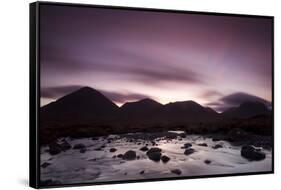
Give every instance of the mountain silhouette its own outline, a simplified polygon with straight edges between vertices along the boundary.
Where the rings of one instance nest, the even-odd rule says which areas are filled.
[[[56,101],[49,104],[41,108],[41,113],[40,117],[41,121],[46,122],[51,121],[51,122],[76,123],[81,123],[93,121],[98,118],[98,119],[102,118],[111,117],[118,111],[118,106],[116,105],[110,100],[98,91],[89,87],[84,87],[80,89],[61,98]]]
[[[179,101],[170,103],[163,105],[152,99],[145,99],[138,101],[125,103],[123,106],[119,107],[97,90],[88,87],[84,87],[80,89],[62,97],[51,103],[40,108],[40,143],[45,144],[55,141],[59,137],[64,137],[69,136],[75,138],[99,136],[103,136],[111,134],[121,134],[139,132],[155,132],[171,130],[184,130],[190,133],[202,133],[227,130],[230,125],[239,126],[242,124],[246,126],[251,126],[250,130],[263,134],[271,134],[271,127],[264,128],[264,126],[271,126],[271,112],[264,103],[256,102],[243,102],[240,106],[232,108],[220,114],[208,107],[205,107],[193,101]]]
[[[139,101],[134,102],[130,102],[126,103],[120,107],[120,115],[124,117],[142,117],[150,113],[158,108],[162,107],[163,105],[160,103],[151,99],[147,98]]]
[[[264,99],[254,95],[249,94],[242,92],[236,92],[238,93],[234,93],[223,97],[219,100],[227,104],[233,105],[234,106],[238,106],[242,104],[242,103],[249,102],[259,102],[267,106],[267,107],[271,107],[271,102],[268,101]]]
[[[152,125],[158,123],[162,123],[174,125],[176,123],[181,123],[208,122],[217,121],[221,119],[238,118],[245,118],[259,115],[270,114],[270,112],[264,104],[259,102],[246,102],[241,104],[240,106],[229,109],[221,114],[208,107],[204,107],[193,101],[180,101],[169,103],[164,105],[152,99],[145,99],[134,102],[128,102],[119,108],[118,106],[100,92],[90,87],[84,87],[63,97],[54,102],[42,107],[40,111],[40,120],[42,125],[52,123],[64,125],[68,125],[85,124],[89,125],[96,124],[120,125],[125,124],[135,125],[144,123]]]
[[[270,113],[270,111],[265,104],[262,103],[257,101],[252,101],[248,102],[245,102],[240,105],[241,106],[231,108],[222,113],[222,116],[225,118],[247,118],[259,115],[269,115]]]
[[[182,122],[180,121],[189,122],[187,121],[193,122],[197,121],[200,122],[209,121],[218,119],[219,115],[219,114],[210,108],[208,107],[204,107],[197,103],[193,101],[180,101],[176,102],[165,104],[161,109],[160,108],[156,114],[158,118],[162,118],[165,120],[172,122],[178,122],[176,121]]]

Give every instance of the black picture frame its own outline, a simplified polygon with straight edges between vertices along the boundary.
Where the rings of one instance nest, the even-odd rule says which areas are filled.
[[[144,182],[188,179],[217,177],[238,176],[250,175],[267,174],[274,174],[274,16],[268,16],[257,15],[237,14],[221,13],[211,12],[203,12],[180,10],[174,10],[150,8],[142,8],[118,6],[98,5],[69,3],[47,2],[42,2],[38,2],[30,3],[29,33],[30,41],[29,40],[30,48],[29,50],[30,54],[30,79],[29,83],[30,87],[29,105],[30,105],[29,119],[30,123],[29,134],[29,185],[34,188],[49,188],[60,187],[83,186],[91,185],[112,184],[127,183]],[[44,186],[40,185],[40,143],[39,134],[40,108],[40,49],[39,51],[40,43],[40,7],[45,5],[61,6],[70,7],[88,7],[109,9],[128,10],[141,11],[158,12],[173,13],[190,14],[207,15],[226,16],[251,18],[263,18],[270,19],[272,23],[272,87],[271,85],[272,93],[272,122],[273,127],[272,146],[272,171],[260,172],[236,173],[230,174],[220,174],[197,176],[187,176],[163,178],[151,179],[126,180],[118,181],[97,182],[87,183],[79,183]]]

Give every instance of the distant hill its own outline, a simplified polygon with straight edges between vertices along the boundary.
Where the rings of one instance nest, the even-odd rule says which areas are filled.
[[[144,117],[146,116],[157,109],[162,107],[163,105],[160,103],[154,100],[150,99],[146,98],[148,99],[143,99],[139,101],[134,102],[130,102],[126,103],[120,107],[120,115],[123,117]]]
[[[208,107],[204,107],[197,103],[193,101],[179,101],[177,102],[169,103],[165,105],[160,109],[159,108],[157,114],[156,112],[156,117],[167,121],[174,122],[203,122],[216,120],[219,118],[219,114],[210,108]]]
[[[217,121],[221,119],[238,118],[245,118],[260,115],[267,115],[271,113],[264,104],[260,102],[246,102],[237,107],[231,108],[220,114],[208,107],[204,107],[193,101],[180,101],[169,103],[164,105],[152,99],[145,99],[134,102],[128,102],[121,106],[120,108],[100,92],[90,87],[84,87],[63,97],[54,102],[42,107],[41,110],[40,120],[42,125],[52,123],[64,125],[71,125],[82,124],[91,125],[96,123],[101,124],[117,125],[121,123],[132,124],[130,125],[146,123],[147,124],[163,123],[168,124],[183,123],[208,122]]]
[[[230,104],[234,106],[238,106],[242,104],[242,103],[249,102],[259,102],[263,104],[269,108],[271,107],[271,102],[268,101],[264,99],[257,96],[256,96],[249,94],[241,92],[236,92],[238,93],[235,93],[225,96],[220,99],[220,101],[222,101],[226,103]]]
[[[247,118],[259,115],[269,115],[271,112],[267,107],[266,105],[260,102],[256,101],[253,101],[249,102],[245,102],[240,105],[241,106],[231,108],[222,113],[222,116],[225,118]]]
[[[80,89],[61,98],[56,101],[49,104],[41,108],[41,113],[40,118],[42,122],[61,122],[65,124],[69,124],[84,123],[96,120],[97,119],[111,117],[117,112],[119,108],[110,100],[102,94],[96,90],[89,87],[84,87]]]

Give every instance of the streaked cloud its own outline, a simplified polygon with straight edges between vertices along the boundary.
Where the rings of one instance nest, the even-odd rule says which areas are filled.
[[[264,104],[268,107],[271,107],[271,102],[257,96],[252,95],[247,93],[241,92],[237,92],[220,98],[217,101],[208,103],[206,105],[214,109],[219,112],[222,112],[228,109],[233,107],[237,107],[243,103],[248,102],[260,102]]]
[[[224,96],[222,95],[224,94],[216,90],[208,90],[206,91],[203,93],[202,93],[201,97],[208,99],[209,98],[216,98]]]
[[[41,11],[40,20],[40,42],[41,88],[65,86],[72,84],[78,84],[82,86],[93,86],[100,90],[106,90],[109,96],[117,102],[128,101],[148,96],[158,100],[163,103],[181,100],[193,100],[199,103],[204,104],[216,101],[223,104],[222,109],[233,105],[233,98],[220,100],[224,95],[239,91],[251,94],[269,101],[273,98],[271,91],[272,85],[272,20],[265,18],[220,16],[152,12],[117,10],[118,9],[69,8],[65,9],[64,6],[43,6]],[[42,88],[42,102],[48,102],[53,96],[58,97],[59,89],[49,89],[46,93]],[[70,85],[64,92],[76,88]],[[234,101],[238,101],[236,96]]]
[[[142,83],[161,86],[164,83],[174,83],[197,84],[206,84],[206,76],[193,70],[187,66],[183,68],[171,62],[164,62],[160,59],[155,58],[152,53],[150,57],[145,55],[137,54],[124,50],[111,48],[98,51],[92,54],[97,54],[94,60],[86,59],[90,55],[79,56],[69,52],[68,48],[61,48],[49,46],[43,46],[42,52],[43,56],[42,60],[43,69],[47,71],[50,69],[67,73],[81,73],[86,72],[94,74],[102,72],[104,74],[121,76],[125,77],[132,82]],[[111,54],[109,59],[105,54]]]
[[[70,93],[75,91],[82,87],[83,86],[77,85],[68,85],[66,86],[62,86],[46,87],[42,87],[41,90],[41,96],[42,98],[55,99]]]
[[[147,98],[153,98],[146,95],[137,93],[126,92],[124,93],[117,92],[113,92],[101,90],[102,95],[103,94],[110,99],[116,103],[120,104],[124,104],[125,102],[136,101]]]
[[[96,89],[112,101],[118,104],[122,104],[126,102],[133,101],[135,101],[147,98],[152,98],[152,97],[142,94],[130,92],[116,92],[99,89]],[[41,88],[41,97],[47,99],[56,99],[62,97],[79,89],[85,86],[77,85],[66,85],[64,86],[45,87]]]

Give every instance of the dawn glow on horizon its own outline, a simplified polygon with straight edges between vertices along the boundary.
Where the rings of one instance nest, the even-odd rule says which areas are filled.
[[[163,104],[170,102],[192,100],[204,106],[209,106],[215,110],[219,110],[214,104],[230,94],[241,93],[259,97],[269,102],[272,100],[272,21],[266,18],[226,16],[157,12],[82,7],[70,7],[46,5],[41,8],[40,17],[40,53],[41,75],[41,107],[83,86],[89,86],[101,92],[115,103],[120,106],[126,102],[135,101],[145,98],[151,98]]]

